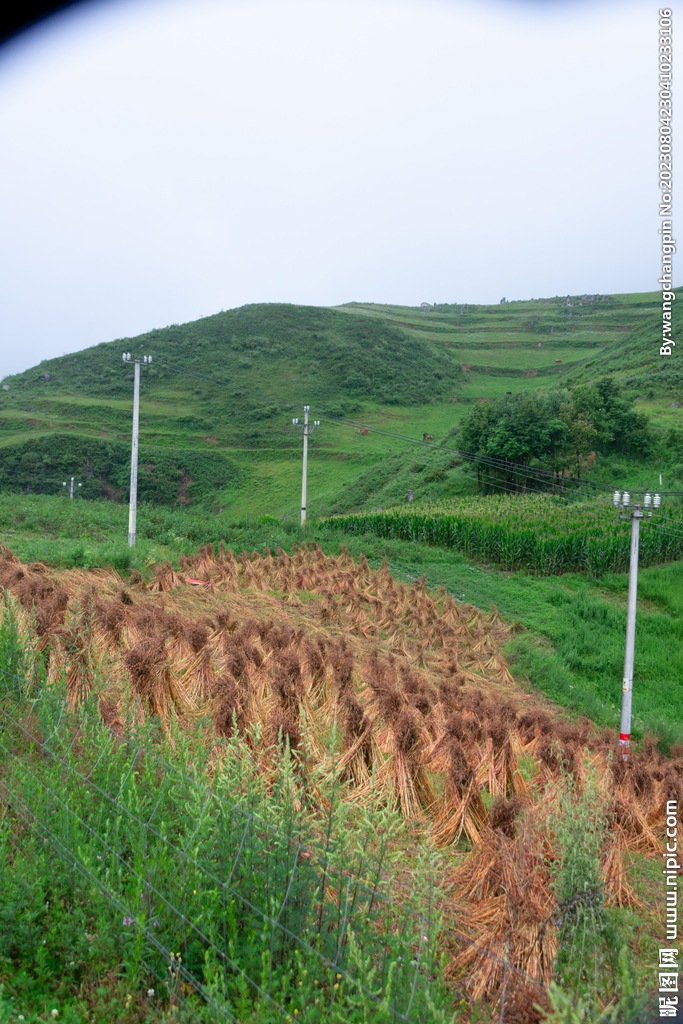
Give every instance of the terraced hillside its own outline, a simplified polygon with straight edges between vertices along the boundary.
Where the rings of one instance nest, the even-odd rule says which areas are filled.
[[[235,511],[294,515],[298,503],[301,439],[290,421],[307,402],[321,425],[311,439],[309,505],[314,513],[371,505],[378,479],[395,477],[408,458],[423,468],[431,456],[381,429],[419,439],[426,433],[440,441],[467,411],[471,403],[518,391],[574,383],[609,373],[621,378],[653,417],[679,418],[667,408],[682,390],[676,368],[658,356],[658,293],[615,296],[578,296],[481,306],[446,304],[421,308],[352,303],[334,309],[281,305],[252,305],[48,360],[22,374],[6,378],[0,400],[0,487],[56,493],[67,476],[76,475],[87,497],[127,498],[132,388],[132,371],[120,361],[122,351],[154,354],[154,363],[142,371],[140,498],[181,505],[204,499]],[[421,498],[441,497],[472,487],[452,466],[437,466],[436,475],[450,475],[421,490]]]

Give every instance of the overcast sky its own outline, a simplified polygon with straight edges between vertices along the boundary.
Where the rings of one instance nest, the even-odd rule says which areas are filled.
[[[443,0],[114,0],[72,7],[0,48],[0,211],[0,377],[67,351],[257,301],[332,305],[352,300],[414,304],[424,301],[485,303],[566,293],[653,290],[658,287],[657,88],[657,3],[646,0],[594,0],[590,3]]]

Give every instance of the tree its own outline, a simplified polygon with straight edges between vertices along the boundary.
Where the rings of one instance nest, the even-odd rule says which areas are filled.
[[[568,400],[561,405],[561,416],[567,427],[567,456],[574,464],[577,476],[581,477],[581,472],[589,463],[591,455],[608,445],[613,436],[609,421],[601,394],[594,385],[579,385],[572,390]]]
[[[477,462],[478,482],[482,487],[482,478],[496,486],[503,483],[507,489],[526,489],[531,476],[519,468],[538,464],[549,467],[559,480],[562,471],[570,465],[578,476],[595,461],[596,453],[615,451],[636,456],[648,455],[652,450],[653,436],[645,415],[630,409],[618,382],[611,378],[604,378],[593,384],[579,385],[570,390],[556,389],[546,392],[524,392],[506,396],[494,402],[477,405],[461,425],[457,441],[463,449],[481,459]]]
[[[611,437],[604,449],[627,455],[642,457],[650,454],[655,440],[646,415],[631,408],[618,381],[611,377],[603,377],[594,384],[601,398],[603,411],[609,425]]]
[[[478,463],[478,475],[480,487],[483,465],[486,477],[495,484],[500,482],[515,488],[527,489],[529,476],[519,470],[519,466],[529,466],[534,460],[556,465],[564,453],[567,444],[568,426],[561,414],[562,401],[566,394],[560,390],[548,393],[524,392],[502,398],[491,404],[477,406],[462,424],[458,442],[467,451],[495,461],[495,463]]]

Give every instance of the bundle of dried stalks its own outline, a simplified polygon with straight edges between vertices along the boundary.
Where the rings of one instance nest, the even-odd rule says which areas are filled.
[[[503,960],[546,985],[551,981],[557,942],[552,916],[555,905],[549,884],[547,839],[529,813],[520,829],[515,822],[518,805],[503,802],[493,807],[486,838],[455,873],[455,897],[469,904],[468,926],[470,934],[476,938],[477,946],[464,947],[446,971],[451,977],[465,972],[470,980],[469,990],[474,999],[494,993],[501,985],[503,978]]]
[[[153,592],[168,592],[174,589],[184,582],[175,571],[171,563],[167,561],[168,562],[156,564],[154,573],[148,585],[149,590]]]

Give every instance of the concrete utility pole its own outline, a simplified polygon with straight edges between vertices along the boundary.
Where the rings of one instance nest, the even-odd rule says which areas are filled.
[[[623,748],[623,760],[628,761],[630,750],[635,637],[640,523],[641,519],[652,516],[651,505],[655,510],[660,507],[661,499],[659,494],[655,494],[653,499],[649,493],[644,496],[643,505],[637,504],[631,505],[629,493],[616,491],[613,496],[614,508],[626,510],[619,518],[631,520],[631,537],[625,654],[623,678],[620,735],[620,744]]]
[[[309,406],[304,406],[304,423],[300,424],[298,418],[292,420],[293,425],[297,427],[303,435],[304,442],[303,453],[302,497],[301,506],[301,527],[305,529],[306,515],[307,466],[308,437],[321,422],[316,420],[312,425],[309,425]]]
[[[73,500],[74,494],[74,477],[71,477],[70,484],[68,486],[67,482],[63,482],[63,487],[69,486],[69,495],[71,500]],[[78,488],[82,487],[82,483],[78,482]]]
[[[141,362],[147,364],[152,362],[152,355],[146,355],[141,358],[137,357],[133,358],[130,353],[123,353],[123,363],[134,363],[134,396],[131,464],[128,542],[131,547],[135,545],[136,533],[137,487],[139,417],[139,402],[140,368]]]

